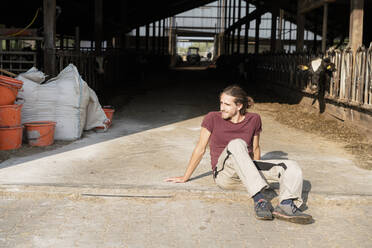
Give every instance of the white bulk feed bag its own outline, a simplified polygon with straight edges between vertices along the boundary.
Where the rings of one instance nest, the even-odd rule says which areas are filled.
[[[88,85],[81,78],[75,66],[71,64],[60,72],[58,76],[49,80],[44,86],[39,88],[39,96],[41,95],[45,102],[55,106],[55,112],[51,113],[54,120],[57,123],[55,133],[55,140],[74,140],[81,137],[86,118],[86,110],[89,100],[89,92]],[[48,87],[55,89],[57,91],[49,91]]]
[[[84,130],[88,130],[92,129],[96,127],[103,127],[105,132],[107,129],[107,125],[109,122],[109,120],[106,115],[99,102],[98,98],[96,94],[92,89],[88,87],[89,89],[90,94],[89,103],[87,109],[87,115]]]
[[[33,121],[38,119],[37,116],[38,114],[42,114],[42,112],[39,112],[39,105],[38,102],[40,98],[39,95],[39,88],[40,84],[45,80],[45,75],[34,67],[33,67],[26,72],[20,74],[15,78],[23,82],[22,89],[18,93],[17,97],[22,99],[20,102],[23,102],[22,112],[21,113],[21,117],[22,123]],[[43,108],[49,108],[49,110],[44,110],[47,112],[55,112],[55,106],[47,105]],[[42,108],[44,106],[40,106]]]
[[[27,72],[19,74],[18,77],[21,77],[25,79],[35,83],[40,84],[45,81],[45,77],[46,77],[44,73],[38,70],[37,68],[33,67],[32,68],[27,71]]]
[[[54,136],[55,140],[74,140],[80,138],[86,123],[88,105],[90,101],[91,90],[85,81],[83,81],[77,69],[74,65],[70,64],[65,69],[60,72],[58,76],[47,81],[45,84],[39,85],[27,79],[27,75],[21,75],[17,78],[24,82],[24,90],[22,96],[25,101],[22,111],[22,123],[34,121],[53,121],[57,122]],[[106,129],[105,123],[107,119],[102,109],[103,115],[99,112],[92,113],[95,117],[97,126],[102,126]]]

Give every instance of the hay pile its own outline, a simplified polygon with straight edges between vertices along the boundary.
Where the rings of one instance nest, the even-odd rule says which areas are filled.
[[[337,142],[341,142],[347,144],[343,147],[355,156],[356,161],[355,161],[358,166],[365,169],[372,170],[372,140],[368,138],[363,131],[358,129],[350,124],[341,121],[331,117],[327,114],[319,115],[316,109],[311,109],[311,107],[305,107],[298,104],[274,103],[260,103],[260,108],[264,109],[279,122],[288,126],[296,128],[308,132],[313,133]]]

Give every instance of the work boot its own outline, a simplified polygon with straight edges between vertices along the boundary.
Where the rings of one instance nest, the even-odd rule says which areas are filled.
[[[254,203],[254,207],[256,216],[257,219],[264,220],[272,220],[273,218],[272,214],[270,210],[270,205],[266,200],[262,199],[260,199],[260,200]]]
[[[287,221],[294,223],[303,224],[308,224],[312,222],[312,216],[307,214],[302,213],[302,211],[295,206],[293,202],[289,204],[278,204],[275,208],[272,214],[275,218]]]

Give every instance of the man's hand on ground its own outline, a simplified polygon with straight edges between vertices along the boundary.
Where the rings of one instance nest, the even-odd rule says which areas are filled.
[[[183,176],[181,177],[174,177],[168,178],[163,181],[167,182],[182,183],[184,183],[188,181],[186,180],[185,180]]]

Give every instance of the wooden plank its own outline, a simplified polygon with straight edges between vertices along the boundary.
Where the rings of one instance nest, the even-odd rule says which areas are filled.
[[[353,52],[353,54],[355,54],[358,48],[362,45],[363,37],[363,23],[364,9],[363,11],[364,5],[364,0],[351,0],[350,21],[350,26],[349,33],[351,48]]]

